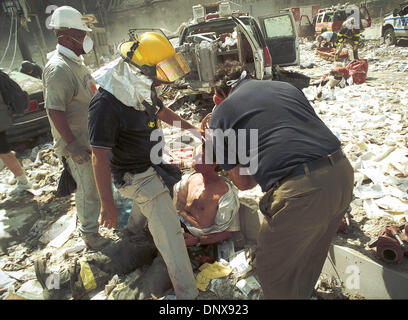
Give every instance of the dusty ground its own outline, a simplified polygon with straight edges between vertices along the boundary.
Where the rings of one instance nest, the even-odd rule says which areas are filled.
[[[82,245],[78,232],[74,230],[63,245],[57,248],[50,246],[48,241],[40,238],[47,229],[61,217],[73,217],[66,227],[75,222],[74,197],[56,198],[55,193],[62,166],[55,156],[51,145],[43,140],[37,148],[24,150],[18,154],[27,172],[28,176],[34,185],[32,190],[16,197],[9,197],[10,186],[5,183],[12,175],[7,169],[0,172],[0,223],[3,229],[0,244],[0,268],[13,281],[12,288],[17,294],[23,285],[28,287],[19,293],[28,298],[40,299],[42,294],[35,277],[33,264],[36,259],[48,253],[50,265],[56,268],[60,266],[64,269],[75,259],[85,256],[89,253]],[[367,57],[370,65],[369,76],[364,88],[373,88],[379,92],[385,92],[385,99],[380,101],[381,108],[375,109],[371,114],[381,114],[381,110],[401,115],[398,145],[407,147],[407,100],[405,95],[408,72],[400,72],[401,65],[408,62],[408,48],[402,47],[385,48],[379,41],[369,41],[365,49],[361,51],[361,57]],[[351,205],[353,218],[350,226],[345,233],[338,234],[333,243],[353,248],[376,261],[375,251],[367,246],[387,224],[396,222],[389,216],[374,218],[368,218],[362,201],[356,198]],[[253,292],[249,296],[245,296],[234,286],[239,278],[232,276],[214,283],[212,289],[200,294],[200,299],[260,299],[260,290]],[[317,80],[332,67],[332,63],[322,60],[314,54],[311,42],[303,42],[301,46],[302,64],[314,64],[314,68],[291,68],[310,76],[313,80]],[[174,109],[182,116],[197,124],[210,111],[212,106],[199,100],[185,99]],[[313,299],[365,299],[360,296],[349,296],[342,291],[342,286],[331,279],[321,277]],[[332,130],[333,116],[325,107],[337,105],[336,100],[331,102],[314,101],[317,112]],[[381,129],[382,135],[367,135],[366,142],[381,147],[387,145],[387,133],[389,129],[386,125]],[[243,203],[254,207],[261,195],[259,187],[240,195]],[[348,145],[349,156],[353,162],[358,160],[359,153],[354,151],[353,140],[349,140],[343,130],[339,131],[345,140],[342,140],[344,146]],[[101,228],[102,233],[116,240],[120,231]],[[391,267],[404,272],[408,272],[408,258],[403,263]],[[0,287],[0,297],[5,298],[8,292]],[[355,98],[359,96],[359,87],[353,85]],[[71,249],[78,245],[78,252],[67,253],[66,249]],[[88,298],[104,289],[100,288],[87,297]],[[407,175],[398,177],[405,183]]]

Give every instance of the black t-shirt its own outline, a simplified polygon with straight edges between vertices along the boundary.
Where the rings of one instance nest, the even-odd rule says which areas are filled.
[[[257,164],[257,171],[253,175],[255,180],[261,187],[263,191],[267,191],[274,183],[286,176],[300,164],[314,160],[327,155],[339,149],[341,143],[317,115],[302,91],[288,83],[276,81],[265,81],[249,79],[244,79],[238,84],[227,98],[214,109],[210,122],[210,129],[232,130],[239,136],[239,128],[246,138],[237,139],[238,144],[232,146],[244,148],[245,153],[241,160],[235,157],[235,163],[228,163],[228,157],[231,153],[230,139],[224,137],[224,143],[217,144],[222,138],[215,137],[213,142],[215,151],[221,153],[224,147],[224,154],[221,159],[217,158],[217,163],[224,162],[220,166],[225,170],[229,170],[235,167],[238,163],[245,167],[254,168]],[[251,145],[250,129],[257,129]],[[246,155],[251,160],[244,160]]]
[[[154,127],[150,127],[148,123],[152,121],[152,117],[145,111],[139,111],[122,103],[110,93],[100,87],[91,101],[89,108],[88,127],[91,146],[110,149],[112,150],[111,167],[115,183],[121,184],[124,172],[139,173],[146,171],[152,165],[150,154],[152,149],[161,139],[157,141],[150,141],[152,131],[157,129],[156,122]],[[157,114],[163,106],[160,100],[156,99],[155,103],[158,105]]]

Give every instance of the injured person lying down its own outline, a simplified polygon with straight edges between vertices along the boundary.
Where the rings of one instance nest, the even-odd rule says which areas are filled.
[[[196,163],[194,166],[195,172],[183,176],[181,180],[174,187],[174,194],[173,201],[175,206],[179,213],[180,219],[185,228],[184,238],[187,246],[204,245],[220,242],[231,237],[233,232],[240,230],[239,215],[238,216],[239,204],[238,191],[227,178],[219,175],[215,170],[217,164],[206,164],[204,159],[205,151],[199,154],[202,164]]]

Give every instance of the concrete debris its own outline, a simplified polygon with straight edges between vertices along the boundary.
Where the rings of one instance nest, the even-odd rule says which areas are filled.
[[[36,280],[29,280],[22,285],[16,293],[21,297],[31,300],[43,300],[43,289],[40,283]]]
[[[11,277],[1,270],[0,271],[0,293],[4,292],[6,290],[10,287],[11,287],[14,282],[16,282],[16,280],[11,278]]]
[[[99,254],[88,251],[76,228],[76,220],[74,195],[63,198],[55,198],[59,178],[64,166],[55,154],[51,140],[18,155],[33,187],[17,197],[9,195],[14,186],[7,183],[13,176],[8,169],[0,170],[0,299],[41,299],[52,296],[55,292],[44,290],[33,269],[34,261],[47,255],[47,271],[60,275],[64,292],[56,297],[98,300],[115,299],[146,299],[171,300],[175,298],[165,264],[160,256],[153,259],[154,245],[146,245],[144,250],[133,244],[140,254],[128,255],[129,243],[120,241],[123,229],[111,230],[101,227],[102,234],[116,241],[116,245]],[[333,90],[323,86],[321,97],[317,99],[317,87],[311,86],[303,90],[317,113],[342,142],[343,149],[353,165],[355,176],[354,200],[351,205],[353,218],[346,234],[338,234],[333,243],[353,248],[375,260],[375,250],[368,248],[368,243],[377,237],[387,224],[401,224],[408,220],[408,110],[408,93],[406,89],[408,66],[408,48],[401,46],[385,46],[375,39],[366,41],[365,47],[359,51],[360,57],[368,60],[369,68],[367,80],[364,84],[343,83],[343,88],[337,87]],[[241,205],[246,207],[241,229],[244,236],[239,246],[233,238],[210,248],[188,248],[200,290],[199,299],[262,299],[262,293],[256,272],[252,243],[256,243],[257,231],[262,221],[259,212],[258,203],[263,194],[259,186],[239,193]],[[201,140],[193,134],[162,124],[166,144],[164,159],[179,165],[185,173],[191,170],[192,160],[201,146]],[[179,91],[163,91],[163,103],[198,127],[203,119],[214,107],[211,95],[181,95]],[[333,68],[333,63],[316,56],[314,43],[303,39],[300,44],[301,60],[299,67],[291,67],[284,70],[300,72],[317,81]],[[360,299],[364,297],[344,295],[341,283],[322,275],[315,288],[314,299]],[[408,262],[404,261],[394,269],[408,273]],[[232,33],[221,46],[232,45],[236,39]],[[70,274],[75,281],[73,292],[69,286]],[[103,58],[104,64],[110,60]],[[113,260],[121,262],[115,265]]]
[[[251,276],[246,279],[242,279],[238,281],[236,285],[241,291],[244,295],[249,296],[252,290],[257,290],[261,289],[259,282],[258,282],[254,276]]]

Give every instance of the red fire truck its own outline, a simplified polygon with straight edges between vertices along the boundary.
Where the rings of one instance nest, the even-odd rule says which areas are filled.
[[[339,31],[344,21],[348,18],[354,16],[358,17],[360,21],[360,29],[367,28],[371,26],[371,18],[367,8],[365,4],[360,4],[360,6],[354,5],[339,5],[324,9],[320,9],[318,12],[314,22],[315,28],[315,34],[318,35],[322,33],[322,29],[325,28],[329,31],[333,31],[335,32]]]

